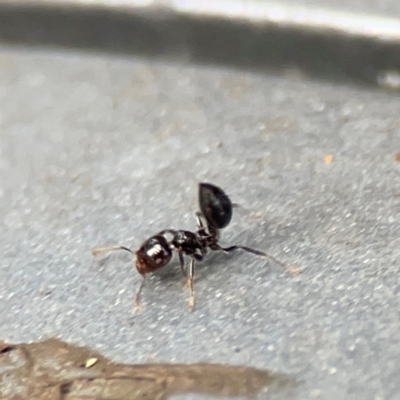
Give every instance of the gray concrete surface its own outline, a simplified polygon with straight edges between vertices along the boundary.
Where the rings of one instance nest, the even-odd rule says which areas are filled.
[[[394,94],[285,77],[266,76],[209,67],[181,67],[135,59],[77,54],[16,51],[4,48],[0,52],[0,240],[3,256],[0,265],[0,338],[20,342],[54,336],[99,350],[119,361],[137,363],[153,361],[183,362],[206,361],[250,365],[293,375],[303,382],[294,392],[277,398],[312,399],[397,399],[400,388],[399,296],[400,194],[400,165],[393,156],[400,150],[400,99]],[[250,255],[212,255],[198,267],[195,285],[197,304],[195,312],[187,312],[187,295],[177,261],[149,281],[143,295],[143,314],[132,315],[133,298],[139,278],[127,253],[92,259],[91,247],[120,243],[137,248],[145,238],[167,227],[194,229],[198,181],[208,181],[220,185],[242,208],[236,209],[232,223],[223,233],[222,243],[243,243],[269,252],[281,260],[304,269],[301,275],[291,276],[275,265]],[[330,164],[323,159],[329,153],[334,157]]]

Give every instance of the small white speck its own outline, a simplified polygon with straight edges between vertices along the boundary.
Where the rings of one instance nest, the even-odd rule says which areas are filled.
[[[323,392],[319,389],[313,389],[310,394],[312,398],[316,398],[319,397],[322,393]]]
[[[27,77],[27,85],[31,87],[37,87],[42,85],[45,81],[45,75],[43,74],[32,74]]]
[[[379,85],[387,89],[395,90],[399,90],[400,88],[400,71],[396,70],[391,70],[387,71],[384,71],[378,74],[377,79],[378,86]]]
[[[13,228],[17,229],[22,228],[23,224],[20,213],[16,211],[13,211],[11,212],[5,216],[4,221],[5,225],[9,228]]]

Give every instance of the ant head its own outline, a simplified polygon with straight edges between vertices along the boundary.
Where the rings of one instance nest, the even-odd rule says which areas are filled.
[[[143,274],[155,271],[167,265],[170,261],[172,257],[172,251],[166,239],[162,235],[157,235],[152,237],[145,241],[136,253],[136,267],[139,273]]]
[[[225,228],[230,223],[232,216],[232,202],[222,189],[214,185],[207,183],[199,183],[199,204],[201,212],[204,216],[211,227],[218,229]]]

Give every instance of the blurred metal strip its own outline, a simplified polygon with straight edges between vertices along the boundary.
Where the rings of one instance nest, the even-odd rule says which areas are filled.
[[[213,2],[208,2],[200,0],[171,0],[171,7],[177,13],[191,15],[201,15],[205,17],[225,19],[235,19],[239,21],[247,20],[256,24],[273,24],[292,29],[299,29],[342,33],[362,37],[375,37],[385,41],[400,41],[400,19],[389,18],[372,15],[325,9],[300,6],[290,6],[275,2],[257,2],[221,0]]]
[[[247,21],[252,23],[273,24],[291,28],[340,32],[361,37],[375,37],[385,41],[400,41],[400,19],[366,14],[361,14],[324,8],[315,8],[300,6],[292,6],[275,2],[260,2],[229,0],[220,0],[213,2],[209,2],[202,0],[89,0],[18,0],[0,0],[0,4],[27,9],[40,7],[57,8],[69,7],[79,9],[91,9],[118,10],[124,12],[135,12],[146,11],[150,13],[163,12],[170,12],[183,16],[193,17],[227,19],[241,21]]]
[[[165,58],[186,62],[219,64],[261,71],[270,70],[295,69],[312,76],[383,84],[397,80],[385,80],[385,76],[396,77],[400,68],[400,20],[369,15],[353,14],[340,11],[288,6],[276,3],[224,0],[209,2],[198,0],[172,0],[168,1],[132,0],[22,0],[18,1],[2,0],[0,4],[0,40],[4,43],[28,45],[63,46],[88,50],[98,50]]]

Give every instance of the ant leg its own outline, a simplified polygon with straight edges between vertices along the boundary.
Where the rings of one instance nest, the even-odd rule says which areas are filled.
[[[136,312],[140,311],[142,307],[141,304],[141,293],[143,288],[145,284],[145,274],[142,275],[142,280],[139,286],[135,299],[135,306],[134,308]]]
[[[200,212],[198,210],[195,214],[198,231],[201,235],[206,235],[205,227],[205,223],[206,223],[204,215]]]
[[[185,263],[183,255],[181,252],[178,252],[179,259],[180,263],[180,268],[182,273],[184,277],[187,277],[187,273],[185,267]]]
[[[107,252],[121,250],[127,251],[133,254],[135,254],[133,251],[128,248],[124,246],[113,246],[115,247],[101,248],[94,248],[92,251],[92,255],[95,256],[96,256],[102,253]]]
[[[199,229],[200,228],[204,228],[204,222],[203,224],[204,217],[202,213],[198,211],[195,213],[196,221]]]
[[[189,273],[187,279],[187,285],[190,291],[190,296],[188,305],[190,312],[193,309],[195,301],[193,284],[194,272],[195,266],[195,262],[194,258],[191,258],[189,266]]]
[[[222,247],[217,244],[213,245],[213,249],[222,251],[226,253],[228,253],[237,250],[242,250],[258,256],[265,257],[271,259],[272,261],[286,269],[289,272],[295,274],[302,272],[302,270],[298,268],[290,266],[287,265],[280,261],[274,257],[264,252],[245,246],[239,245],[235,245],[225,248]]]

